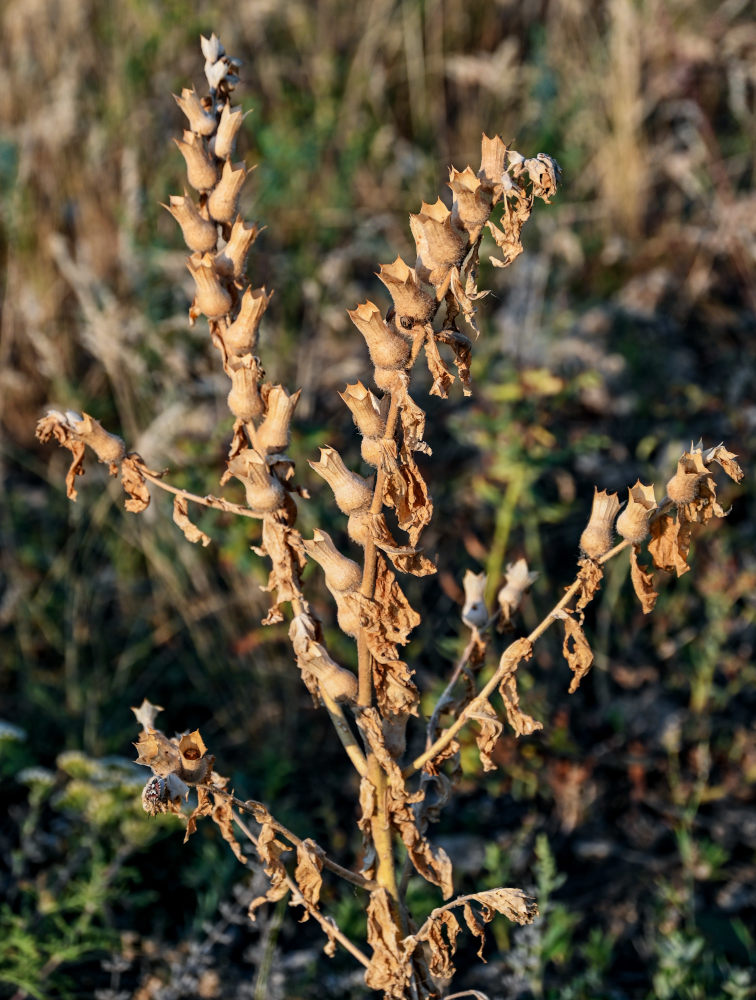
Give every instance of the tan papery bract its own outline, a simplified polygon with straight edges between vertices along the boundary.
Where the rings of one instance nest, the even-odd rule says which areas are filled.
[[[505,169],[508,148],[499,136],[490,138],[483,133],[481,145],[481,165],[478,173],[484,192],[489,193],[494,205],[501,199],[503,192],[501,185],[501,179]]]
[[[344,592],[350,592],[359,589],[362,579],[362,570],[358,564],[338,551],[328,533],[316,528],[313,533],[313,540],[303,540],[304,548],[308,555],[320,565],[324,572],[327,585],[331,591]]]
[[[214,250],[217,242],[217,227],[213,222],[205,218],[200,214],[191,198],[185,192],[184,196],[170,196],[168,205],[163,205],[180,225],[184,241],[191,250],[202,254]]]
[[[224,277],[239,280],[243,278],[246,265],[246,259],[250,248],[259,234],[259,228],[254,224],[246,224],[241,216],[237,216],[227,243],[215,256],[215,267],[217,272]]]
[[[461,172],[451,167],[449,186],[453,192],[452,223],[457,227],[465,230],[470,243],[476,243],[492,209],[492,192],[485,189],[481,180],[469,165]]]
[[[208,201],[208,207],[211,217],[219,223],[231,222],[237,216],[237,209],[240,193],[248,172],[243,164],[233,165],[229,159],[224,164],[220,180],[210,194]]]
[[[612,541],[614,520],[620,507],[619,501],[616,493],[609,494],[606,490],[599,491],[595,486],[591,513],[589,521],[580,538],[580,547],[584,554],[590,558],[596,560],[606,553],[612,547]]]
[[[230,411],[239,419],[243,421],[251,421],[258,420],[263,413],[264,405],[260,393],[260,381],[263,375],[260,369],[259,360],[249,353],[238,359],[231,371],[232,386],[227,397],[227,403]]]
[[[321,456],[318,462],[309,461],[310,467],[326,480],[334,493],[334,497],[339,508],[344,514],[353,515],[368,511],[372,502],[373,490],[369,482],[359,475],[348,470],[339,454],[329,446],[320,448]]]
[[[229,312],[232,302],[231,296],[223,284],[215,268],[215,257],[209,253],[204,254],[194,253],[187,261],[187,266],[194,279],[196,287],[194,306],[210,320],[221,318]]]
[[[281,385],[271,386],[267,394],[265,417],[257,429],[256,440],[258,447],[267,455],[283,453],[287,450],[290,438],[290,427],[292,416],[301,395],[301,389],[291,394]]]
[[[456,228],[452,222],[452,214],[439,198],[433,205],[423,202],[419,213],[410,215],[410,226],[416,246],[417,256],[415,271],[421,281],[433,285],[436,289],[437,299],[442,299],[448,287],[451,269],[460,265],[469,247],[468,234]]]
[[[627,505],[617,518],[616,529],[619,535],[637,546],[649,536],[649,521],[653,513],[658,507],[655,498],[653,485],[642,485],[639,479],[634,486],[628,488],[628,500]]]
[[[364,337],[367,344],[371,360],[376,367],[381,369],[396,370],[404,368],[409,358],[411,347],[409,342],[384,321],[378,308],[370,300],[359,305],[353,310],[347,310],[348,314],[353,323]]]
[[[241,107],[232,108],[230,103],[224,103],[215,135],[211,141],[211,150],[218,160],[229,160],[234,153],[236,138],[244,118],[249,112],[244,113]]]
[[[273,293],[267,293],[264,287],[254,290],[247,286],[242,297],[240,311],[235,320],[226,328],[222,330],[222,337],[228,354],[240,356],[249,353],[254,353],[257,345],[257,333],[262,316],[266,310],[272,297]]]
[[[398,256],[391,264],[381,266],[378,276],[390,293],[394,304],[399,328],[409,331],[415,326],[423,326],[434,314],[436,307],[435,299],[429,295],[422,289],[416,272],[406,264],[402,258]]]
[[[191,131],[184,131],[182,140],[173,140],[185,160],[187,173],[187,179],[191,187],[202,193],[209,191],[215,186],[218,177],[216,162],[208,150],[202,137]]]
[[[339,394],[341,398],[348,407],[361,434],[368,438],[381,438],[385,432],[385,420],[380,411],[379,401],[371,391],[364,386],[359,380],[356,384],[347,384],[344,392]]]
[[[191,131],[202,136],[210,136],[215,132],[217,123],[214,115],[207,112],[194,89],[183,88],[181,96],[173,95],[175,100],[188,120]]]

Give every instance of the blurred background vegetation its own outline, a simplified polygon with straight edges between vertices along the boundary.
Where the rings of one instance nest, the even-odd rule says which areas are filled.
[[[184,125],[170,94],[202,78],[197,35],[214,31],[244,64],[238,100],[255,111],[245,121],[240,152],[259,165],[244,189],[246,215],[266,227],[249,260],[254,282],[276,290],[263,326],[261,354],[272,379],[303,388],[293,452],[314,499],[300,506],[303,532],[318,524],[343,540],[343,527],[305,461],[329,442],[358,468],[358,443],[336,390],[367,373],[365,348],[345,312],[367,297],[387,301],[374,271],[411,247],[407,216],[444,189],[449,164],[477,166],[481,131],[559,159],[564,185],[553,206],[538,206],[525,235],[526,252],[507,272],[481,267],[483,334],[475,349],[474,398],[426,399],[434,458],[425,466],[438,511],[426,543],[439,557],[439,576],[411,582],[410,597],[426,616],[409,653],[431,702],[460,647],[460,581],[466,568],[488,570],[493,588],[507,563],[524,554],[541,574],[523,610],[521,628],[534,625],[569,583],[594,486],[623,491],[639,477],[662,488],[689,441],[726,442],[749,465],[756,425],[756,29],[747,0],[287,0],[163,0],[6,0],[0,13],[0,403],[3,500],[0,510],[0,763],[5,807],[0,822],[0,994],[20,998],[342,997],[361,994],[360,977],[343,958],[323,959],[317,932],[278,907],[249,925],[244,908],[259,876],[242,870],[209,827],[184,847],[175,820],[148,821],[137,801],[145,773],[129,763],[137,726],[129,709],[145,696],[164,707],[168,732],[198,727],[241,796],[264,799],[286,825],[327,845],[348,864],[355,853],[355,787],[335,740],[301,684],[281,626],[263,630],[265,566],[250,552],[255,530],[212,513],[201,521],[216,544],[199,552],[174,528],[162,497],[139,519],[123,511],[120,488],[91,467],[73,505],[63,495],[65,456],[34,441],[33,426],[47,404],[90,412],[146,458],[200,493],[215,491],[230,427],[225,384],[202,325],[187,326],[191,284],[177,227],[159,204],[181,190],[183,163],[171,140]],[[501,769],[480,780],[473,747],[464,748],[464,785],[437,833],[455,862],[459,890],[513,883],[538,893],[543,917],[516,932],[500,921],[484,967],[463,944],[458,984],[513,998],[742,998],[756,996],[755,683],[756,556],[753,475],[722,489],[731,517],[696,536],[689,575],[663,582],[657,611],[645,620],[628,586],[626,561],[613,561],[587,624],[598,663],[572,698],[557,638],[542,640],[522,698],[545,731],[519,743],[505,737],[497,751]],[[311,596],[338,657],[354,662],[315,573]],[[353,934],[360,930],[361,900],[330,886],[327,907]],[[418,885],[418,906],[436,902]]]

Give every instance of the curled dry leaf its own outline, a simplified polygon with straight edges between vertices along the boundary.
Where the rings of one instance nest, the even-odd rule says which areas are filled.
[[[496,770],[496,765],[492,758],[491,754],[501,735],[503,729],[503,725],[496,715],[488,699],[479,696],[468,706],[467,715],[478,722],[481,728],[476,737],[476,741],[478,746],[481,762],[485,771]]]
[[[503,675],[499,685],[499,692],[502,698],[509,723],[517,736],[528,735],[543,728],[543,724],[520,710],[516,679],[516,674],[519,663],[532,657],[532,644],[527,638],[521,638],[510,645],[501,658],[498,670],[503,670]]]
[[[646,567],[639,564],[638,559],[640,549],[638,545],[633,545],[631,549],[630,562],[631,578],[635,592],[641,604],[644,615],[650,613],[654,608],[658,595],[653,586],[653,575]]]
[[[367,911],[367,939],[373,953],[365,975],[366,985],[371,989],[384,991],[384,1000],[406,1000],[412,979],[412,967],[408,958],[415,941],[409,947],[403,943],[399,930],[399,918],[392,911],[391,899],[386,889],[380,888],[371,893]]]
[[[426,941],[430,952],[429,972],[433,975],[443,979],[450,979],[454,976],[456,969],[451,959],[456,951],[456,940],[460,930],[460,926],[454,914],[446,909],[440,911],[425,923],[422,929],[416,936],[417,941]]]
[[[150,502],[150,496],[145,479],[141,471],[143,464],[137,454],[126,455],[121,464],[121,479],[124,490],[130,498],[125,501],[125,509],[134,513],[140,513],[148,507]]]
[[[433,503],[424,480],[410,450],[403,448],[400,463],[392,474],[385,477],[383,500],[384,504],[395,509],[399,527],[408,534],[411,546],[416,546],[422,532],[433,516]]]
[[[173,521],[183,532],[185,536],[190,542],[195,543],[200,542],[205,547],[210,544],[211,540],[209,536],[203,532],[195,525],[190,520],[188,514],[188,503],[186,499],[177,495],[174,497],[173,512]]]
[[[591,601],[600,588],[604,573],[603,568],[590,558],[582,558],[577,562],[580,568],[576,578],[580,585],[575,608],[581,624],[584,618],[584,609]]]
[[[453,384],[454,378],[441,357],[437,344],[436,337],[432,327],[428,324],[424,343],[425,353],[429,371],[433,379],[433,383],[430,390],[430,395],[435,395],[446,400],[448,394],[448,389]]]
[[[690,567],[687,563],[687,558],[691,541],[692,527],[690,523],[680,518],[678,510],[677,516],[670,514],[666,515],[651,523],[650,527],[652,538],[648,545],[648,550],[652,557],[654,566],[669,573],[675,573],[679,577],[688,572]]]
[[[261,589],[275,594],[274,602],[262,623],[266,625],[278,623],[283,620],[283,614],[279,606],[301,596],[300,581],[300,573],[306,562],[306,555],[299,531],[285,523],[285,510],[268,515],[263,519],[262,530],[262,545],[253,548],[256,553],[270,558],[272,565],[267,585]]]
[[[289,891],[289,887],[286,881],[286,869],[280,858],[284,852],[291,850],[289,846],[276,838],[275,830],[269,822],[264,822],[257,838],[256,849],[259,858],[270,881],[270,887],[266,893],[256,898],[249,904],[248,911],[249,918],[254,921],[256,917],[256,910],[266,902],[274,902],[284,897]]]
[[[295,878],[298,886],[305,900],[314,907],[318,905],[322,883],[322,874],[324,851],[315,842],[308,838],[297,845],[297,863],[295,871]],[[302,918],[302,923],[310,917],[306,909]]]
[[[451,347],[453,354],[453,358],[462,387],[464,396],[472,396],[472,389],[470,379],[470,369],[472,349],[472,345],[468,337],[453,328],[445,327],[436,336],[436,340]]]
[[[419,830],[412,806],[423,801],[425,791],[421,789],[413,793],[408,792],[401,770],[391,754],[386,744],[380,717],[375,709],[369,708],[360,712],[358,724],[365,738],[387,776],[387,796],[386,805],[391,824],[399,833],[404,843],[411,861],[418,873],[429,882],[441,888],[444,898],[448,898],[453,890],[451,860],[442,848],[433,849],[428,841]],[[374,789],[372,795],[368,791],[364,793],[363,816],[360,822],[361,829],[366,832],[374,814]],[[366,817],[365,807],[371,809],[370,817]],[[361,787],[361,803],[363,798]]]
[[[563,621],[565,630],[563,645],[563,653],[573,674],[572,680],[569,687],[569,693],[574,693],[579,686],[582,679],[591,667],[593,660],[593,655],[580,623],[573,618],[570,612],[563,609],[554,615]]]
[[[718,463],[729,477],[738,484],[742,481],[744,474],[742,469],[736,461],[737,455],[728,451],[724,444],[719,445],[707,450],[704,455],[704,461],[707,466],[712,462]]]

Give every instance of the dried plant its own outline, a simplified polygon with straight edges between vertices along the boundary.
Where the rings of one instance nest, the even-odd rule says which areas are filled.
[[[401,651],[422,619],[401,590],[399,575],[431,575],[437,568],[420,543],[433,514],[431,495],[414,455],[431,451],[425,440],[425,413],[413,395],[412,374],[423,358],[431,377],[430,393],[445,399],[456,378],[468,396],[478,300],[487,294],[476,286],[479,252],[484,233],[490,233],[500,254],[491,263],[506,268],[522,253],[521,233],[538,199],[548,204],[558,188],[559,166],[546,154],[526,158],[496,137],[482,139],[480,167],[450,170],[451,210],[439,199],[409,218],[417,253],[411,266],[399,256],[377,272],[393,301],[387,313],[369,300],[348,312],[367,344],[377,396],[360,380],[340,393],[358,428],[367,477],[349,469],[336,450],[325,444],[311,467],[330,487],[359,561],[339,551],[326,530],[304,540],[296,526],[297,497],[308,499],[289,454],[290,428],[300,394],[268,382],[258,351],[258,331],[272,294],[246,278],[246,257],[260,230],[241,217],[238,200],[249,170],[233,156],[244,113],[230,102],[239,67],[214,35],[202,41],[209,95],[185,89],[176,100],[188,122],[178,147],[186,162],[188,184],[197,193],[172,196],[166,208],[178,222],[190,252],[186,265],[196,285],[189,320],[204,316],[229,384],[228,406],[235,419],[221,487],[235,479],[243,487],[244,503],[178,489],[90,415],[49,410],[36,427],[40,441],[54,439],[73,454],[65,484],[73,501],[88,447],[123,483],[126,510],[139,514],[151,503],[150,485],[173,494],[173,519],[191,543],[210,544],[211,538],[190,520],[191,505],[222,510],[260,523],[255,551],[270,561],[271,606],[262,624],[280,623],[290,607],[289,636],[297,665],[316,705],[323,705],[360,780],[362,862],[352,871],[333,861],[322,846],[283,827],[262,802],[237,799],[197,730],[170,738],[154,726],[160,708],[145,700],[134,712],[139,723],[138,762],[152,770],[141,799],[147,813],[187,813],[186,801],[194,794],[185,832],[189,839],[201,818],[210,816],[242,865],[247,863],[235,827],[252,843],[270,885],[248,908],[252,920],[260,905],[287,897],[323,927],[328,955],[341,945],[365,968],[365,984],[390,998],[441,996],[455,973],[453,959],[462,921],[484,950],[486,926],[498,912],[520,925],[530,923],[538,913],[536,901],[517,888],[497,888],[455,897],[451,859],[428,837],[428,828],[450,801],[459,772],[459,731],[472,722],[483,769],[495,768],[492,752],[507,723],[519,738],[543,727],[520,708],[517,675],[538,640],[553,623],[560,623],[574,693],[594,660],[584,626],[586,608],[599,590],[606,562],[629,549],[632,584],[646,614],[658,597],[652,571],[638,562],[645,543],[656,570],[685,574],[693,526],[725,515],[716,497],[715,466],[739,483],[743,475],[733,455],[722,444],[706,449],[700,443],[683,454],[661,500],[651,484],[630,486],[624,510],[616,493],[595,490],[590,518],[580,538],[576,579],[530,634],[513,639],[484,685],[478,679],[489,655],[491,625],[513,630],[521,599],[537,576],[522,559],[508,567],[493,610],[487,605],[485,575],[467,573],[461,621],[470,633],[466,647],[429,717],[424,717],[415,675]],[[339,664],[326,647],[321,626],[303,590],[302,571],[308,558],[320,565],[336,607],[339,628],[357,645],[358,674]],[[320,893],[326,872],[365,892],[367,947],[354,944],[321,908]],[[444,901],[420,924],[407,907],[407,883],[412,869],[439,890]],[[403,536],[397,539],[385,515],[388,508]],[[424,733],[424,749],[412,749]]]

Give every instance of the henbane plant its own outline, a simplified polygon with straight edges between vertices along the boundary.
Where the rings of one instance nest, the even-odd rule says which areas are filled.
[[[180,490],[88,414],[50,410],[36,426],[39,440],[54,438],[73,454],[66,480],[68,496],[75,501],[87,447],[122,480],[128,512],[140,513],[151,503],[150,485],[173,495],[173,519],[190,542],[208,545],[212,540],[189,519],[192,504],[225,511],[254,521],[254,550],[272,564],[267,586],[273,600],[263,625],[289,620],[288,631],[297,667],[316,704],[323,706],[360,781],[362,851],[352,870],[334,861],[322,846],[285,828],[264,803],[236,798],[197,729],[169,739],[155,724],[160,709],[146,700],[135,712],[139,724],[138,761],[152,771],[141,798],[146,811],[186,813],[188,839],[203,816],[211,817],[241,863],[246,863],[234,826],[252,843],[270,881],[269,890],[250,905],[250,918],[262,904],[287,897],[323,927],[328,954],[343,946],[365,969],[365,984],[388,998],[428,998],[443,994],[454,974],[453,958],[462,921],[484,949],[486,926],[498,912],[521,924],[537,916],[537,903],[518,888],[501,887],[455,897],[451,860],[427,833],[453,795],[459,771],[459,731],[472,723],[483,769],[494,768],[492,753],[506,722],[520,738],[543,727],[520,708],[517,676],[541,635],[554,624],[561,628],[572,693],[591,667],[593,656],[584,630],[585,610],[601,586],[604,563],[629,549],[632,584],[646,614],[652,611],[657,597],[652,571],[639,562],[644,543],[657,570],[685,574],[693,527],[726,514],[718,502],[714,473],[717,466],[738,483],[743,473],[725,445],[685,451],[660,500],[653,485],[629,485],[627,499],[596,489],[589,521],[580,539],[575,579],[533,630],[509,643],[485,684],[478,680],[489,656],[490,630],[496,619],[509,627],[535,574],[522,559],[509,566],[494,611],[486,605],[486,577],[467,573],[462,621],[470,637],[441,697],[425,718],[413,669],[401,652],[422,618],[401,590],[400,575],[424,576],[436,572],[434,557],[420,543],[433,514],[431,494],[414,454],[431,456],[413,374],[423,358],[431,377],[430,393],[445,399],[455,380],[471,395],[470,367],[478,301],[488,293],[477,288],[478,257],[483,235],[491,235],[499,251],[491,263],[508,267],[522,251],[521,234],[538,198],[548,205],[560,181],[558,165],[544,153],[527,159],[497,138],[483,136],[480,167],[450,170],[451,210],[440,198],[409,218],[417,254],[411,267],[400,256],[377,272],[393,302],[387,311],[368,300],[348,312],[367,344],[376,394],[360,380],[340,393],[356,424],[367,476],[351,470],[327,443],[310,466],[329,486],[352,545],[347,556],[321,528],[306,540],[296,528],[297,502],[307,502],[288,451],[299,392],[268,383],[258,351],[258,332],[272,293],[248,280],[245,260],[260,230],[239,214],[240,193],[249,171],[233,158],[244,111],[230,103],[239,68],[214,35],[202,41],[209,95],[186,89],[176,98],[188,125],[177,145],[186,162],[188,184],[197,194],[172,196],[166,207],[181,226],[195,289],[189,320],[206,317],[211,341],[228,380],[228,406],[235,420],[221,487],[235,479],[242,486],[245,503]],[[323,631],[303,588],[302,572],[308,558],[319,565],[335,604],[339,627],[356,645],[358,674],[338,663],[325,646]],[[362,892],[367,916],[367,942],[352,942],[322,909],[321,886],[325,875],[341,878]],[[421,922],[410,911],[406,888],[412,870],[441,891],[439,905]]]

